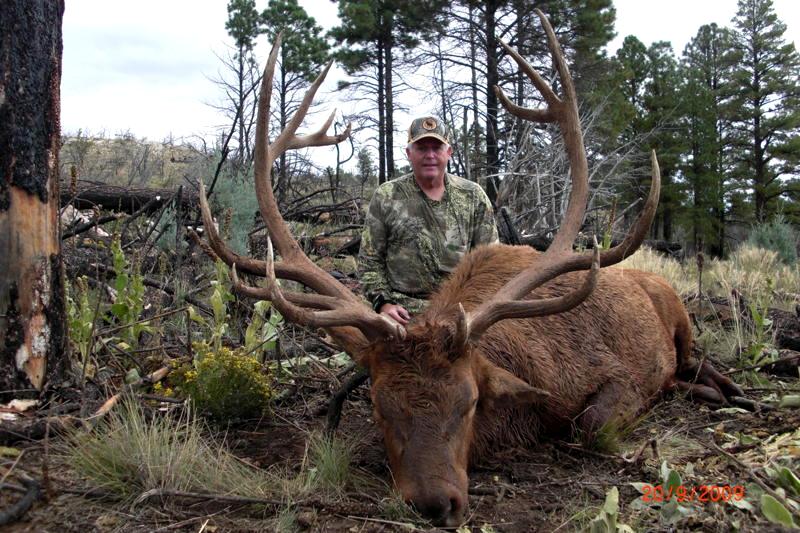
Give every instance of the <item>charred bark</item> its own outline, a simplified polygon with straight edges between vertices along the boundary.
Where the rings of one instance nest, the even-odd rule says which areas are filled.
[[[65,311],[58,220],[59,197],[58,158],[60,143],[60,86],[62,43],[61,23],[64,7],[63,0],[6,0],[0,3],[0,335],[3,341],[0,357],[0,398],[34,396],[44,388],[47,381],[61,372],[66,346]]]

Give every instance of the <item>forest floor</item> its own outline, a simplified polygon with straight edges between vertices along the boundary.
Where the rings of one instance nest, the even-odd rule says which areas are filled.
[[[760,513],[758,480],[765,478],[754,470],[788,457],[800,465],[800,409],[779,409],[751,414],[734,409],[711,410],[674,395],[655,405],[623,439],[618,453],[601,452],[563,441],[546,441],[532,449],[510,449],[471,470],[468,528],[460,531],[575,531],[586,527],[599,512],[610,488],[618,487],[620,508],[617,521],[639,531],[693,530],[704,531],[782,531],[782,527],[768,523]],[[10,477],[24,473],[33,478],[47,479],[43,498],[7,531],[266,531],[286,529],[275,521],[289,508],[294,529],[337,532],[435,530],[402,506],[390,491],[391,481],[380,436],[371,419],[371,408],[366,387],[360,388],[345,405],[338,434],[352,444],[351,469],[359,474],[337,494],[319,490],[298,502],[272,505],[238,503],[209,495],[202,497],[162,495],[136,503],[121,500],[86,482],[58,454],[57,438],[16,445],[22,453]],[[309,436],[324,429],[326,417],[315,414],[323,411],[328,398],[327,391],[308,388],[291,403],[275,410],[271,418],[240,423],[221,432],[209,430],[209,439],[224,439],[225,447],[247,464],[263,469],[297,474],[303,470]],[[693,502],[685,501],[669,512],[660,501],[643,501],[649,493],[638,484],[664,485],[663,465],[681,474],[681,484],[687,491],[713,485],[732,488],[713,503],[711,494],[696,494]],[[19,498],[17,491],[3,490],[0,508],[6,508]],[[732,498],[734,487],[742,487],[749,509]],[[767,393],[752,392],[748,395],[757,401]]]

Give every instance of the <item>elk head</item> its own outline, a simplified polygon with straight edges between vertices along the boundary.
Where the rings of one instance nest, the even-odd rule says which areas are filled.
[[[546,400],[548,393],[532,386],[483,358],[478,340],[495,322],[511,318],[528,318],[567,311],[582,302],[593,290],[600,267],[617,263],[638,249],[652,220],[658,203],[659,175],[654,156],[652,189],[639,219],[620,245],[601,253],[597,246],[592,254],[572,253],[572,244],[581,226],[588,195],[588,168],[579,120],[574,87],[556,37],[545,16],[538,11],[565,94],[561,97],[509,46],[502,44],[541,93],[547,105],[543,110],[517,107],[497,88],[498,95],[508,111],[525,120],[557,123],[563,135],[571,166],[572,189],[566,215],[550,248],[497,291],[491,299],[482,302],[444,303],[434,301],[431,306],[446,306],[433,314],[427,312],[413,321],[407,329],[378,313],[308,258],[295,241],[280,214],[272,192],[270,173],[275,159],[286,150],[339,143],[349,135],[349,129],[337,136],[325,135],[334,115],[316,133],[302,137],[295,134],[331,64],[327,66],[310,87],[295,115],[271,144],[266,137],[273,74],[281,37],[277,37],[264,72],[258,107],[255,159],[255,185],[260,211],[269,231],[268,255],[264,261],[237,255],[226,246],[215,230],[201,183],[201,208],[211,253],[231,265],[235,291],[243,295],[271,301],[288,321],[326,329],[358,362],[370,370],[374,417],[382,432],[396,486],[405,499],[438,525],[459,525],[467,505],[467,469],[478,420],[502,409],[527,406]],[[553,298],[529,299],[532,290],[561,275],[578,270],[589,270],[581,287],[569,293]],[[239,281],[236,269],[268,278],[264,288],[249,287]],[[298,281],[314,293],[280,290],[276,278]],[[273,241],[282,261],[273,261]]]

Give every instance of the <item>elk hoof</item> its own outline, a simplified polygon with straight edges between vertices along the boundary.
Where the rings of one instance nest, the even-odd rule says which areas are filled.
[[[709,403],[713,405],[728,405],[732,398],[743,396],[743,390],[729,378],[718,371],[709,363],[704,361],[701,365],[692,364],[679,373],[677,387],[681,390],[688,392],[690,397],[698,401]]]

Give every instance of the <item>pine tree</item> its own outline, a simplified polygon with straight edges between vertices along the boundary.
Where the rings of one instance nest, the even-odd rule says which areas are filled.
[[[682,172],[690,198],[687,208],[690,224],[690,233],[694,249],[698,250],[702,241],[712,255],[719,257],[725,253],[728,187],[726,163],[729,156],[724,138],[730,133],[729,122],[725,120],[723,111],[730,98],[730,77],[734,59],[729,30],[711,24],[702,26],[684,50],[681,69],[683,79],[680,97],[683,135],[687,144]]]
[[[733,45],[739,56],[738,66],[733,73],[732,86],[738,92],[731,102],[730,110],[735,134],[731,138],[736,160],[735,176],[741,181],[742,186],[752,190],[754,212],[757,223],[767,221],[775,214],[779,196],[786,191],[786,185],[780,180],[781,176],[791,173],[796,174],[798,168],[800,112],[800,59],[793,43],[786,43],[784,36],[786,25],[777,19],[771,0],[739,0],[738,11],[734,19]]]
[[[655,150],[661,171],[661,194],[657,214],[652,229],[653,237],[670,241],[673,237],[673,224],[682,202],[682,192],[677,180],[678,170],[684,143],[679,131],[679,92],[680,80],[676,60],[669,42],[654,42],[647,51],[647,80],[643,97],[644,116],[642,122],[645,131],[648,132],[647,143],[649,150]]]
[[[375,100],[378,114],[379,183],[394,177],[395,167],[393,155],[394,144],[394,127],[393,110],[396,87],[394,80],[394,71],[399,67],[396,63],[400,52],[412,49],[418,45],[421,39],[428,39],[437,30],[439,23],[438,15],[447,0],[339,0],[339,16],[342,24],[329,32],[342,47],[334,54],[349,75],[359,78],[351,85],[366,92]]]
[[[254,92],[258,79],[257,63],[253,55],[254,42],[260,32],[259,23],[259,16],[255,6],[255,0],[229,0],[227,8],[228,12],[228,19],[225,24],[225,28],[234,41],[235,51],[231,61],[226,62],[228,69],[233,72],[235,80],[229,84],[223,81],[219,82],[223,86],[233,108],[233,131],[237,131],[239,150],[236,159],[239,165],[248,165],[252,158],[252,151],[250,141],[250,131],[252,126],[254,113]]]

